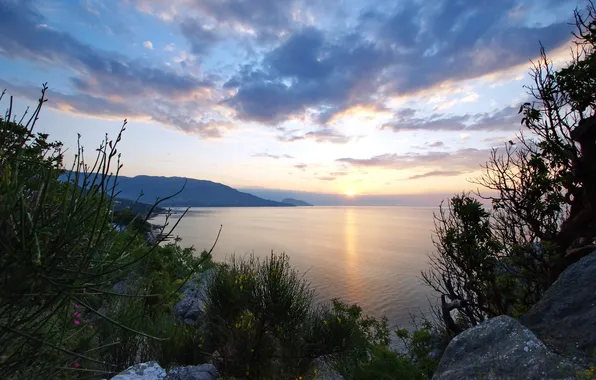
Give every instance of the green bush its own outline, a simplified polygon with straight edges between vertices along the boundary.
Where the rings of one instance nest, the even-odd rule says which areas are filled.
[[[219,265],[207,288],[206,321],[202,347],[206,352],[210,352],[224,374],[241,378],[291,378],[315,376],[317,369],[316,360],[329,365],[347,378],[352,378],[360,364],[367,362],[374,347],[389,345],[389,334],[386,321],[364,316],[360,307],[335,300],[326,305],[315,305],[314,293],[307,281],[290,266],[288,257],[284,254],[278,255],[273,254],[264,260],[252,256],[242,259],[232,258],[230,263]]]
[[[163,358],[165,362],[189,361],[185,347],[191,347],[191,332],[175,324],[171,308],[178,294],[176,290],[211,258],[207,253],[195,258],[192,249],[183,249],[176,244],[148,246],[141,228],[132,228],[123,233],[114,229],[112,208],[118,173],[121,167],[117,149],[124,127],[115,140],[105,140],[99,147],[95,161],[90,164],[85,163],[82,146],[78,148],[73,164],[68,171],[63,165],[62,145],[58,142],[49,142],[47,134],[34,133],[34,128],[45,100],[45,85],[38,105],[27,122],[17,122],[10,107],[0,124],[0,379],[71,378],[97,376],[106,377],[121,370],[141,358]],[[124,282],[127,290],[125,294],[114,291],[114,285]],[[146,226],[146,218],[136,218],[141,226]],[[175,339],[163,340],[164,335]]]

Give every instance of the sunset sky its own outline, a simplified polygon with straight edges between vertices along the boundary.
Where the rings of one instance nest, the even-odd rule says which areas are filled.
[[[445,0],[441,1],[287,0],[0,0],[0,87],[15,97],[15,109],[21,113],[38,98],[41,82],[48,82],[51,91],[38,128],[72,148],[79,132],[86,147],[96,147],[106,132],[114,137],[125,117],[130,121],[121,146],[125,175],[144,174],[208,179],[241,188],[257,187],[339,194],[408,194],[452,192],[470,187],[467,180],[476,176],[480,164],[487,159],[490,149],[512,139],[520,128],[519,105],[528,98],[522,85],[529,84],[529,60],[537,57],[541,42],[553,58],[564,61],[568,55],[573,9],[584,2],[557,0]]]

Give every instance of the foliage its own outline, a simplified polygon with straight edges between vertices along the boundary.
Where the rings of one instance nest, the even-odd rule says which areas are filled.
[[[431,267],[423,276],[426,283],[440,293],[443,322],[455,335],[467,326],[474,325],[487,317],[503,314],[518,316],[528,309],[556,279],[567,266],[595,249],[596,227],[596,144],[593,124],[596,106],[593,82],[596,69],[593,56],[596,39],[596,10],[590,1],[585,13],[575,12],[577,29],[572,62],[556,71],[542,48],[540,60],[534,64],[531,75],[535,85],[527,88],[534,101],[520,106],[521,124],[525,127],[516,142],[493,151],[476,183],[489,190],[488,195],[476,194],[481,198],[490,201],[492,209],[489,213],[479,201],[468,195],[452,197],[447,210],[441,208],[436,222],[437,254],[431,257]],[[457,309],[456,322],[450,313]]]
[[[79,146],[72,166],[67,172],[63,166],[62,143],[49,141],[47,134],[34,133],[34,129],[44,102],[47,89],[44,85],[39,103],[26,123],[24,115],[18,122],[12,111],[12,97],[5,117],[0,119],[0,274],[0,377],[4,379],[21,378],[68,378],[109,375],[122,369],[140,357],[154,356],[166,358],[179,355],[180,347],[189,347],[189,333],[175,325],[170,309],[179,287],[211,257],[207,254],[195,259],[192,249],[183,249],[176,244],[148,246],[139,228],[132,228],[125,232],[118,232],[114,227],[112,209],[116,180],[121,166],[117,149],[124,127],[114,141],[106,139],[99,147],[95,161],[90,166],[84,161],[84,149]],[[152,334],[170,334],[178,339],[174,348]],[[123,282],[127,292],[117,292],[114,286]],[[147,223],[147,217],[138,219],[141,226]]]
[[[371,358],[354,369],[353,380],[377,379],[384,380],[419,380],[430,379],[430,377],[426,377],[407,356],[399,354],[390,350],[385,346],[380,345],[372,347]]]
[[[416,367],[419,373],[426,378],[431,379],[438,366],[440,357],[447,345],[448,341],[442,340],[444,333],[440,331],[428,320],[424,320],[421,326],[414,324],[415,328],[411,333],[406,329],[397,329],[396,334],[403,343],[407,351],[407,356]]]
[[[31,132],[45,98],[45,86],[39,106],[26,126],[12,121],[10,108],[0,131],[0,238],[0,267],[0,377],[5,378],[82,378],[107,377],[135,363],[157,359],[162,366],[198,364],[213,359],[224,374],[253,378],[315,376],[319,365],[333,366],[347,378],[360,378],[385,367],[407,373],[413,367],[407,358],[393,354],[388,350],[389,336],[386,320],[363,316],[361,308],[334,300],[330,304],[316,305],[311,287],[290,265],[287,255],[272,255],[263,261],[252,257],[214,266],[209,251],[197,256],[193,248],[181,248],[179,238],[168,244],[148,244],[146,237],[151,228],[147,220],[154,212],[156,205],[142,214],[135,211],[136,202],[126,208],[113,206],[120,163],[116,148],[124,128],[114,142],[106,139],[99,149],[95,162],[89,166],[84,161],[83,148],[79,146],[72,169],[65,171],[60,143],[48,142],[48,136]],[[215,270],[208,287],[203,323],[192,327],[177,322],[172,311],[181,294],[180,289],[191,277],[210,268]],[[170,232],[160,231],[160,236],[170,236]],[[110,173],[115,162],[116,173]]]
[[[150,223],[144,220],[144,217],[137,213],[135,213],[129,209],[125,209],[120,211],[114,211],[112,217],[112,222],[117,225],[128,228],[140,233],[146,233],[151,231],[151,227]]]
[[[436,237],[433,241],[438,252],[430,257],[431,262],[430,269],[422,274],[425,283],[439,293],[447,295],[451,301],[459,301],[458,308],[464,320],[464,325],[474,325],[489,317],[500,315],[507,312],[506,298],[512,291],[497,279],[502,264],[497,254],[501,249],[500,244],[492,232],[489,213],[479,201],[467,194],[453,196],[446,208],[441,204],[439,212],[435,217],[435,225]]]
[[[333,300],[331,304],[317,306],[314,302],[314,294],[306,280],[290,266],[288,257],[284,254],[272,255],[262,261],[253,255],[243,259],[232,257],[229,263],[220,265],[208,285],[205,314],[207,322],[203,339],[203,350],[211,353],[225,375],[247,378],[290,378],[302,376],[312,376],[317,368],[315,358],[335,367],[348,379],[359,364],[368,360],[368,355],[375,346],[388,346],[389,336],[386,321],[364,316],[360,307]]]

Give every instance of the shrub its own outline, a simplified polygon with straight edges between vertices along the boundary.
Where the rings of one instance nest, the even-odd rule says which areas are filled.
[[[334,300],[328,305],[314,305],[314,294],[307,281],[290,266],[288,257],[284,254],[272,255],[264,260],[252,256],[242,259],[233,257],[229,263],[219,266],[207,288],[206,323],[203,339],[205,351],[212,353],[213,359],[220,363],[220,367],[224,375],[246,378],[293,378],[303,376],[313,376],[317,367],[315,359],[334,367],[347,378],[351,378],[361,362],[367,361],[374,346],[388,346],[389,336],[386,321],[363,316],[361,308]]]
[[[89,165],[84,161],[83,148],[79,146],[71,170],[64,170],[61,143],[48,141],[48,135],[33,132],[45,99],[45,85],[38,105],[26,123],[17,122],[10,107],[0,124],[0,378],[69,378],[110,375],[143,358],[159,355],[169,361],[177,360],[181,347],[190,347],[189,333],[175,325],[169,309],[176,295],[175,290],[210,258],[208,254],[195,259],[192,249],[183,249],[177,245],[147,246],[144,236],[138,228],[119,233],[114,227],[111,213],[120,164],[117,149],[124,127],[115,140],[106,140],[100,145],[95,161]],[[162,333],[184,338],[171,347],[153,335]],[[113,287],[124,279],[130,291],[123,294],[116,292]],[[146,226],[147,216],[138,221]],[[145,214],[151,216],[154,206]]]
[[[501,314],[519,316],[531,306],[568,266],[594,250],[596,245],[596,144],[593,125],[596,121],[596,101],[593,89],[596,13],[593,3],[589,2],[585,14],[575,11],[576,28],[572,62],[556,71],[542,48],[540,58],[533,66],[531,74],[534,84],[527,89],[534,101],[523,104],[519,109],[521,123],[525,128],[515,143],[511,142],[503,149],[493,150],[481,176],[475,182],[491,192],[486,196],[476,195],[489,201],[493,208],[490,212],[468,195],[452,197],[447,213],[441,208],[436,226],[437,236],[437,254],[431,258],[431,269],[423,275],[425,282],[441,294],[441,306],[444,323],[454,334],[489,317]],[[451,310],[457,310],[457,317],[463,323],[459,324],[451,317]]]

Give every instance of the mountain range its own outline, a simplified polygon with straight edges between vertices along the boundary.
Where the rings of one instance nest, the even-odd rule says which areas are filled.
[[[152,203],[158,199],[176,195],[160,204],[160,206],[181,207],[290,207],[295,205],[261,198],[251,194],[239,191],[223,184],[205,180],[201,180],[178,177],[168,177],[139,175],[134,177],[119,176],[117,182],[118,198],[135,200],[142,194],[140,201],[146,203]]]

